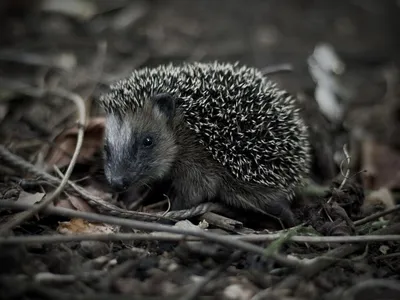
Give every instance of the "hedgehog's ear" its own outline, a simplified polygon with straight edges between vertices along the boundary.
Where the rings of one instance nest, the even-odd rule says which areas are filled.
[[[162,93],[151,96],[151,99],[153,103],[153,107],[156,109],[166,117],[170,121],[172,120],[175,114],[175,99],[171,94],[167,93]]]

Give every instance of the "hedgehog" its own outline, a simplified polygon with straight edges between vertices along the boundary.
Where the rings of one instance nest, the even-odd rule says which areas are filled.
[[[198,62],[160,65],[155,67],[146,67],[133,71],[130,76],[111,84],[108,91],[100,96],[100,105],[104,109],[106,117],[104,140],[104,172],[108,183],[115,192],[123,192],[132,187],[150,186],[156,189],[159,182],[169,182],[168,196],[173,210],[187,209],[205,202],[217,202],[239,210],[261,212],[278,219],[284,224],[292,226],[296,223],[291,207],[296,188],[302,186],[310,165],[308,130],[293,96],[265,76],[256,68],[237,63],[225,63],[216,61],[207,63]]]

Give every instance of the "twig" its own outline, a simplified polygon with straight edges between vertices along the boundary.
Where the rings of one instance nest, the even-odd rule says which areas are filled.
[[[360,292],[366,289],[370,289],[375,291],[380,288],[384,288],[395,291],[400,294],[400,281],[396,280],[384,279],[370,279],[358,283],[353,286],[344,292],[341,299],[350,300],[356,299],[358,297],[354,297]]]
[[[163,212],[154,214],[154,215],[162,217],[169,219],[187,219],[191,217],[201,215],[210,211],[220,212],[225,210],[225,207],[216,203],[211,202],[207,202],[198,205],[189,209],[183,210],[170,211],[165,213]]]
[[[182,234],[174,234],[154,233],[150,234],[144,233],[115,233],[111,234],[99,233],[85,233],[73,235],[56,235],[18,236],[0,237],[0,245],[37,244],[44,244],[89,241],[131,241],[135,240],[148,241],[154,240],[159,241],[164,241],[177,242],[184,239],[188,241],[199,241],[203,238],[193,237],[188,237]],[[287,234],[263,234],[233,235],[224,235],[226,238],[248,242],[269,242],[278,241],[282,244],[287,242],[308,243],[313,244],[346,243],[366,243],[392,241],[400,241],[400,235],[395,234],[391,235],[374,235],[352,236],[303,236],[299,235],[287,236]]]
[[[201,281],[192,289],[185,295],[184,295],[178,300],[191,300],[196,299],[196,298],[201,291],[209,282],[215,278],[222,272],[228,268],[234,261],[240,257],[241,253],[241,251],[235,251],[227,261],[217,268],[209,272],[205,278]]]
[[[347,256],[351,254],[359,249],[359,245],[350,244],[335,249],[328,252],[324,257],[330,259],[323,259],[322,257],[314,262],[306,266],[301,269],[296,273],[287,277],[279,283],[274,287],[271,287],[264,290],[255,295],[251,300],[255,300],[268,299],[268,296],[278,290],[293,291],[298,283],[302,280],[307,280],[314,276],[321,271],[327,268],[333,264],[339,259]]]
[[[60,195],[66,185],[76,163],[81,147],[83,143],[84,132],[84,128],[86,120],[86,116],[84,100],[78,95],[61,89],[57,89],[55,90],[47,91],[49,94],[61,97],[69,100],[75,103],[77,107],[79,115],[78,125],[79,127],[78,132],[77,141],[74,152],[69,165],[67,169],[64,177],[55,191],[46,198],[36,205],[30,208],[30,210],[23,213],[17,216],[16,218],[5,224],[3,226],[0,231],[0,235],[3,235],[9,233],[9,231],[34,215],[51,203]]]
[[[209,224],[226,230],[233,231],[243,228],[243,223],[239,221],[216,214],[211,212],[208,212],[204,214],[199,218],[206,220]]]
[[[132,202],[127,208],[130,210],[134,210],[136,209],[143,203],[150,191],[150,188],[147,188],[146,191],[145,191],[140,195],[138,199]]]
[[[361,244],[347,244],[349,245],[344,245],[330,251],[325,255],[321,257],[314,262],[300,269],[297,273],[286,278],[277,285],[274,289],[286,289],[290,290],[294,289],[297,283],[301,280],[306,280],[311,278],[323,270],[329,267],[335,263],[337,259],[340,259],[349,255],[361,249],[364,246]],[[381,235],[396,234],[400,233],[400,222],[391,226],[380,229],[373,232],[374,235]],[[330,259],[323,259],[327,257]]]
[[[343,165],[344,161],[343,159],[340,165],[340,169],[341,173],[344,178],[340,185],[338,189],[341,190],[344,186],[346,182],[349,177],[350,172],[350,168],[349,167],[351,162],[351,158],[349,154],[347,149],[347,145],[345,144],[344,143],[343,150],[343,151],[345,155],[345,159],[347,160],[347,170],[345,174],[343,174]]]
[[[357,226],[363,225],[367,223],[371,222],[384,216],[390,214],[400,211],[400,205],[396,205],[396,206],[390,209],[380,212],[376,213],[364,218],[354,222],[354,225]]]
[[[279,235],[279,238],[272,242],[267,249],[269,251],[277,252],[282,246],[285,242],[289,240],[291,236],[294,236],[302,226],[301,225],[299,226],[293,227],[287,230],[286,232]]]
[[[40,283],[69,283],[74,282],[78,280],[85,280],[103,277],[106,272],[102,270],[94,270],[96,271],[89,272],[85,272],[81,274],[56,274],[44,272],[45,273],[39,273],[35,274],[33,280]]]
[[[384,255],[377,256],[372,259],[375,260],[387,259],[400,257],[400,252],[395,252],[397,253],[392,253]]]
[[[119,265],[115,266],[104,279],[101,280],[99,286],[104,290],[108,290],[115,280],[121,277],[131,270],[135,265],[136,264],[135,260],[127,260]]]
[[[348,153],[346,144],[344,144],[343,147],[343,151],[345,155],[348,162],[348,168],[345,175],[344,173],[343,175],[342,167],[344,160],[341,163],[340,168],[341,172],[344,177],[339,187],[338,186],[338,190],[341,190],[344,186],[348,178],[350,170],[349,166],[350,164],[350,157]],[[329,214],[327,210],[326,205],[322,205],[322,207],[319,211],[319,213],[320,215],[323,209],[325,212],[325,213],[330,221],[333,222],[333,220]],[[328,200],[326,204],[328,204],[332,201],[333,197],[332,195]]]
[[[341,190],[344,186],[348,178],[349,178],[350,170],[349,165],[350,167],[351,158],[348,153],[347,146],[345,143],[343,146],[343,151],[345,155],[345,159],[347,160],[347,166],[348,166],[347,170],[345,174],[343,174],[343,164],[344,160],[343,159],[340,165],[340,170],[343,177],[344,177],[339,187],[338,186],[338,190]],[[326,202],[329,203],[331,202],[333,197],[329,197],[331,198]]]
[[[273,253],[269,255],[266,255],[266,250],[262,248],[243,241],[233,240],[226,236],[200,230],[188,229],[182,229],[170,226],[154,223],[108,216],[92,213],[78,211],[55,207],[45,207],[44,212],[71,218],[81,218],[89,221],[105,223],[134,228],[138,230],[149,231],[157,231],[181,234],[199,237],[222,244],[226,246],[234,247],[246,251],[256,253],[263,256],[268,256],[285,266],[296,268],[302,265],[297,261],[289,259],[277,253]],[[31,204],[15,202],[13,201],[4,200],[0,202],[0,207],[21,210],[29,209],[32,205]]]

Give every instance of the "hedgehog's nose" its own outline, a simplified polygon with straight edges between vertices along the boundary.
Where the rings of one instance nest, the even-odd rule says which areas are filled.
[[[129,184],[128,180],[122,177],[115,177],[110,180],[110,184],[111,188],[117,192],[122,192],[128,189],[129,185]]]

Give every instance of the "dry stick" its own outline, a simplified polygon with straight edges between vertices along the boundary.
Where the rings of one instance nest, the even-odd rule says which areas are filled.
[[[3,225],[0,231],[1,236],[2,235],[6,234],[15,227],[22,223],[26,220],[30,218],[55,200],[61,193],[66,185],[76,163],[81,147],[83,143],[85,120],[86,116],[85,107],[83,99],[79,95],[60,89],[55,89],[57,90],[46,91],[53,95],[67,99],[73,102],[77,107],[79,115],[78,125],[79,127],[78,132],[77,141],[74,152],[69,165],[67,169],[64,177],[59,185],[55,191],[37,205],[33,206],[27,211],[13,219],[9,222]]]
[[[116,266],[111,270],[110,270],[108,275],[106,276],[100,281],[99,286],[104,290],[108,290],[115,280],[121,277],[127,273],[135,266],[136,262],[135,260],[128,260]]]
[[[341,162],[340,169],[341,173],[344,178],[339,187],[338,186],[338,190],[341,190],[344,186],[346,182],[349,177],[350,171],[350,167],[351,158],[348,153],[347,149],[347,145],[345,143],[343,147],[343,151],[344,153],[346,158],[348,167],[346,172],[347,173],[343,174],[342,168],[344,160]],[[330,203],[332,199],[332,197],[330,197],[330,199],[326,202],[329,203]]]
[[[387,259],[400,257],[400,252],[394,252],[396,253],[392,253],[384,255],[377,256],[372,259],[376,260]]]
[[[323,270],[329,267],[335,263],[337,259],[343,258],[361,249],[364,245],[349,244],[348,245],[344,245],[330,251],[319,259],[309,265],[302,268],[295,274],[288,277],[279,283],[274,289],[287,289],[292,290],[296,285],[300,279],[309,279],[311,278]],[[375,235],[381,235],[396,234],[400,233],[400,222],[387,227],[377,230],[372,233]],[[331,259],[323,259],[328,257]]]
[[[343,151],[345,155],[345,159],[346,159],[348,163],[348,167],[346,172],[347,173],[343,174],[343,168],[342,170],[344,160],[343,159],[340,165],[340,170],[343,177],[344,177],[339,187],[338,186],[338,190],[341,190],[344,186],[346,182],[349,177],[350,170],[349,166],[351,161],[351,159],[348,153],[346,144],[344,144],[343,147]],[[333,197],[332,195],[328,200],[327,203],[329,203],[332,201]]]
[[[396,206],[390,209],[380,212],[376,213],[364,218],[354,222],[354,225],[357,226],[363,225],[370,222],[374,221],[379,218],[386,215],[400,211],[400,205],[396,205]]]
[[[226,236],[200,230],[188,229],[182,229],[171,226],[135,220],[121,218],[73,210],[55,207],[45,207],[44,212],[71,218],[81,218],[89,221],[96,222],[106,223],[133,228],[138,230],[149,231],[157,231],[181,234],[203,238],[212,241],[228,246],[255,253],[263,256],[268,256],[285,266],[295,268],[302,265],[297,261],[289,259],[277,253],[266,255],[266,249],[238,240],[233,240]],[[15,202],[7,200],[0,201],[0,207],[19,210],[23,210],[31,208],[31,204]]]
[[[294,290],[296,286],[302,279],[305,280],[309,279],[321,271],[335,263],[337,261],[334,259],[339,259],[351,254],[359,249],[361,247],[358,245],[349,244],[335,249],[328,252],[324,257],[328,257],[331,259],[320,259],[306,266],[301,269],[296,274],[290,275],[283,280],[274,287],[270,287],[266,289],[261,291],[250,299],[253,300],[257,300],[268,299],[268,296],[272,295],[275,291],[282,290],[289,292]]]
[[[207,223],[220,228],[230,231],[234,231],[238,229],[242,229],[243,227],[243,223],[239,221],[231,219],[215,213],[209,212],[207,212],[201,216],[201,219],[203,219],[208,222]]]
[[[234,261],[240,257],[241,253],[241,251],[235,251],[228,260],[217,268],[209,272],[205,278],[197,284],[185,295],[178,299],[181,300],[191,300],[196,299],[196,298],[203,288],[212,280],[222,272],[228,268]]]
[[[357,293],[366,289],[370,289],[385,288],[396,291],[396,292],[400,293],[400,281],[396,280],[386,279],[370,279],[358,283],[353,286],[344,292],[341,299],[352,300],[357,298],[355,297]]]
[[[344,144],[343,147],[343,151],[348,162],[348,168],[345,175],[344,173],[343,175],[342,167],[344,160],[341,163],[340,168],[341,172],[344,177],[339,187],[338,186],[338,190],[341,190],[344,186],[349,176],[350,170],[349,166],[350,164],[351,159],[348,153],[346,144]],[[332,223],[333,221],[331,217],[328,213],[325,207],[325,205],[323,205],[323,207],[319,210],[319,214],[321,214],[322,210],[324,210],[327,216]],[[332,195],[328,200],[327,203],[328,204],[332,201],[333,197]]]
[[[102,277],[107,274],[107,271],[101,270],[93,270],[93,271],[76,274],[57,274],[46,272],[37,273],[32,277],[25,275],[20,276],[20,278],[34,281],[39,283],[43,283],[47,284],[52,283],[70,283],[75,282],[79,280],[86,280],[95,278],[96,279]]]
[[[102,233],[86,234],[58,235],[17,236],[0,237],[0,245],[37,244],[35,243],[43,244],[88,241],[136,241],[141,240],[152,241],[150,240],[176,242],[184,239],[190,241],[198,241],[202,238],[186,237],[181,234],[174,234],[154,233],[150,234],[132,233],[114,233],[110,234]],[[362,243],[375,242],[396,241],[400,241],[400,235],[376,235],[354,236],[302,236],[296,235],[286,238],[283,234],[268,234],[228,235],[224,235],[231,240],[239,240],[247,242],[270,242],[278,240],[285,237],[285,242],[292,242],[316,244],[343,243]]]

